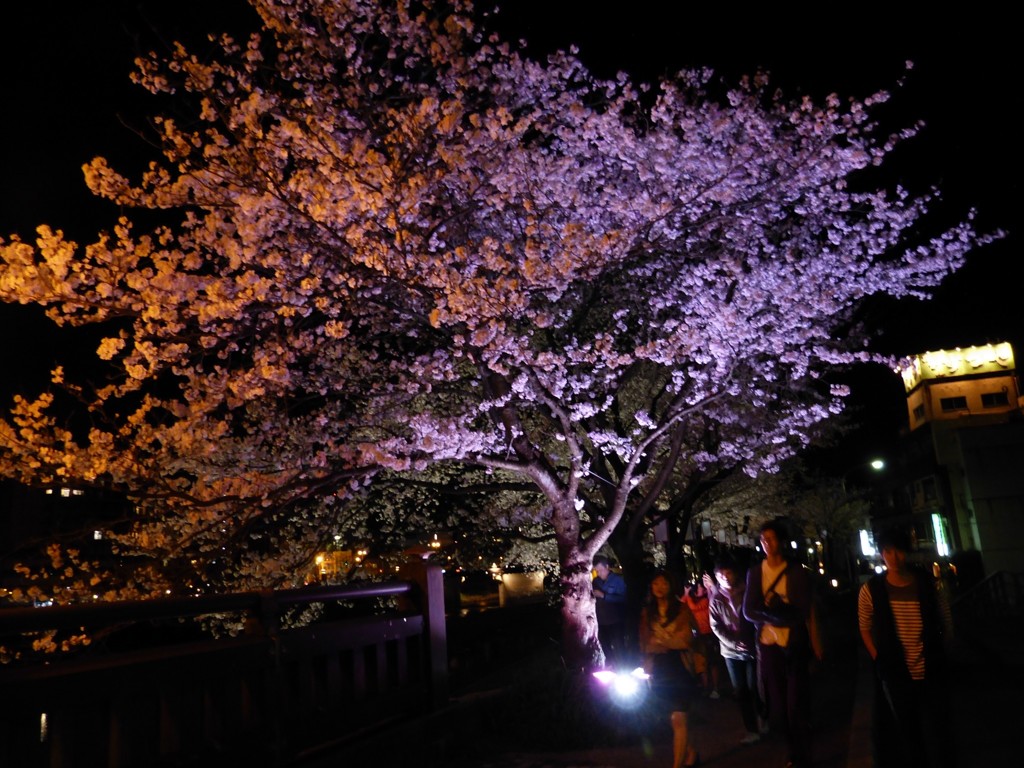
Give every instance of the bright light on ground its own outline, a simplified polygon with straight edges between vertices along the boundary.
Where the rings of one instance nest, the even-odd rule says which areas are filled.
[[[613,702],[620,706],[630,708],[638,706],[643,699],[647,689],[646,682],[650,677],[640,666],[630,672],[607,670],[596,671],[592,675],[601,683],[608,688],[610,696]]]

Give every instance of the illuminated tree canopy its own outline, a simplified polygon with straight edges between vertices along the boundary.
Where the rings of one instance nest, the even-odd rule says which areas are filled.
[[[163,153],[139,179],[128,179],[99,158],[84,167],[89,189],[130,212],[84,247],[45,225],[32,242],[13,235],[0,243],[0,299],[44,306],[53,322],[102,328],[96,355],[108,374],[100,384],[69,380],[57,369],[49,392],[18,398],[0,428],[0,469],[22,481],[91,483],[128,491],[139,516],[120,546],[149,553],[147,574],[131,588],[143,592],[177,560],[208,562],[229,542],[246,550],[217,571],[230,586],[282,583],[322,537],[324,526],[381,471],[416,472],[445,462],[518,476],[545,499],[539,514],[558,540],[566,634],[584,657],[599,655],[589,587],[589,561],[618,525],[629,503],[653,506],[669,481],[736,465],[769,472],[806,442],[811,429],[842,409],[843,390],[824,381],[832,366],[871,359],[854,320],[859,301],[874,294],[926,296],[985,237],[966,222],[930,234],[925,211],[934,198],[870,185],[871,171],[914,127],[894,136],[879,130],[871,114],[889,95],[818,102],[777,93],[761,73],[720,89],[710,72],[685,72],[652,84],[597,79],[568,51],[539,62],[478,29],[465,2],[252,0],[264,28],[246,41],[220,37],[218,57],[198,57],[183,49],[138,61],[137,82],[195,111],[153,121]],[[73,396],[89,417],[65,422],[61,404]]]

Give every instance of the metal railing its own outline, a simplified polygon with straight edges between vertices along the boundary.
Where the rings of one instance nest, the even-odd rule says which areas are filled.
[[[0,609],[0,638],[25,638],[46,630],[91,631],[128,622],[192,620],[204,616],[229,614],[244,620],[246,630],[237,636],[51,659],[45,663],[0,666],[0,766],[67,768],[102,766],[117,768],[225,764],[289,766],[401,718],[413,717],[439,707],[447,698],[447,652],[441,568],[418,561],[400,576],[406,580],[355,587],[320,587],[271,592],[60,607]],[[304,627],[284,628],[281,619],[288,611],[315,603],[325,606],[321,618]],[[363,606],[331,618],[328,607]]]
[[[1019,618],[1024,616],[1024,573],[1012,573],[1004,571],[998,571],[956,596],[952,602],[953,615],[958,625],[963,625],[967,622],[989,619]]]

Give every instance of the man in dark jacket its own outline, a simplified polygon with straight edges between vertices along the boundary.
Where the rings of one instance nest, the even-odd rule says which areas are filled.
[[[609,664],[614,664],[625,659],[625,637],[626,585],[622,576],[611,570],[609,558],[603,555],[596,555],[593,561],[595,575],[592,584],[596,605],[599,639]]]

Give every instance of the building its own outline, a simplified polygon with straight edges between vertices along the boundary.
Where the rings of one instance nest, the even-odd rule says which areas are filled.
[[[1002,343],[968,348],[927,352],[904,359],[897,368],[906,388],[909,428],[899,455],[903,514],[909,514],[920,549],[937,559],[960,560],[980,570],[977,576],[998,571],[1024,572],[1024,407],[1011,344]]]
[[[0,605],[4,604],[14,590],[25,590],[32,584],[23,571],[19,572],[15,566],[25,566],[35,570],[51,566],[48,546],[53,543],[79,551],[86,559],[116,566],[117,559],[112,553],[110,535],[113,530],[123,528],[131,506],[122,496],[108,491],[61,486],[45,488],[32,488],[8,479],[0,479]]]

